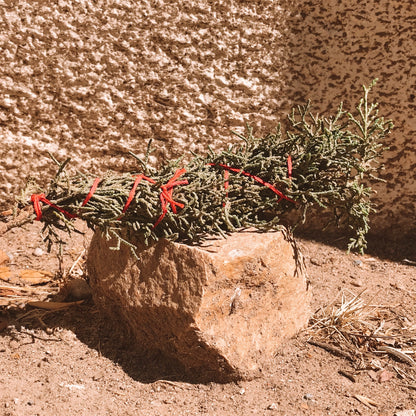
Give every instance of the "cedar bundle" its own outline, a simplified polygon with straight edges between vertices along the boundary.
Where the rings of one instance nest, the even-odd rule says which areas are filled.
[[[364,96],[357,106],[355,115],[344,111],[341,103],[334,116],[328,118],[312,115],[309,104],[295,108],[289,118],[289,129],[283,134],[280,125],[275,132],[259,139],[254,137],[249,127],[246,135],[237,134],[242,142],[218,153],[209,150],[206,156],[196,156],[183,168],[178,160],[167,163],[158,169],[148,166],[148,157],[151,152],[150,144],[144,161],[132,154],[140,163],[140,171],[122,175],[109,172],[101,178],[81,173],[69,177],[64,170],[69,160],[59,164],[58,174],[51,182],[46,194],[34,194],[30,197],[36,213],[30,218],[44,221],[47,237],[50,243],[57,237],[55,229],[74,230],[72,218],[82,218],[91,227],[100,229],[109,237],[114,235],[119,243],[129,244],[129,233],[140,236],[147,245],[161,237],[192,244],[207,235],[221,234],[252,226],[261,229],[277,228],[282,215],[298,209],[304,222],[309,208],[318,206],[333,213],[332,220],[338,224],[349,226],[355,234],[348,248],[362,250],[366,247],[366,234],[369,229],[369,213],[375,210],[370,201],[371,189],[368,185],[369,179],[377,179],[376,174],[380,167],[379,160],[385,146],[381,143],[392,127],[392,123],[378,116],[377,104],[368,104],[368,94],[374,83],[364,89]]]

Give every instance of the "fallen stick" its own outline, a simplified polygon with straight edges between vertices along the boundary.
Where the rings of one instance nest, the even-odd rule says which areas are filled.
[[[33,222],[36,218],[33,207],[29,205],[27,206],[18,213],[14,219],[8,222],[0,222],[0,236],[4,234],[10,230],[17,227],[21,227],[26,224]]]
[[[308,343],[315,346],[319,347],[335,355],[340,356],[349,360],[353,362],[354,361],[353,356],[349,353],[344,351],[339,348],[326,343],[321,342],[313,340],[309,340]]]
[[[399,350],[392,347],[386,346],[379,346],[378,351],[387,353],[388,354],[392,356],[402,362],[404,362],[412,366],[416,366],[416,362],[410,357]]]

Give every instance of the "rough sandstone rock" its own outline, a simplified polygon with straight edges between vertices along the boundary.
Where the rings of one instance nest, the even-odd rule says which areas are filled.
[[[10,258],[9,258],[8,254],[1,250],[0,251],[0,266],[4,264],[6,264],[10,262]]]
[[[113,321],[120,322],[128,328],[140,349],[157,350],[180,361],[187,370],[198,378],[208,380],[225,380],[254,377],[271,362],[280,344],[297,333],[308,322],[310,297],[304,272],[298,261],[295,248],[282,232],[257,233],[252,231],[233,234],[226,239],[211,240],[199,246],[190,246],[163,240],[150,247],[140,246],[137,250],[138,261],[127,246],[118,251],[110,250],[115,241],[108,241],[98,232],[94,235],[90,248],[87,263],[94,300],[100,309]]]

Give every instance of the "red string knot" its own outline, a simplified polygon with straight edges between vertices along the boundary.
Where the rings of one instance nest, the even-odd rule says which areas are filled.
[[[33,194],[31,195],[31,199],[36,215],[36,221],[40,221],[42,217],[42,211],[40,203],[44,203],[48,205],[62,213],[69,218],[74,218],[77,216],[74,214],[72,214],[57,206],[47,199],[44,193],[40,194]]]
[[[152,228],[156,228],[158,224],[162,221],[168,210],[170,204],[173,213],[176,214],[177,212],[177,207],[184,208],[184,204],[173,200],[173,187],[183,185],[190,183],[186,180],[177,181],[177,179],[185,173],[187,169],[183,168],[177,170],[172,178],[164,185],[160,187],[162,191],[160,195],[160,199],[161,203],[162,213]]]

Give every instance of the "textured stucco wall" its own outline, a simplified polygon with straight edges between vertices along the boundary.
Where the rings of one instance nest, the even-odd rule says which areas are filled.
[[[416,229],[416,92],[416,3],[412,1],[384,0],[376,1],[330,0],[325,2],[303,1],[298,14],[290,19],[290,37],[289,48],[291,52],[288,65],[292,74],[291,82],[285,94],[296,102],[311,97],[322,113],[333,108],[342,100],[351,108],[361,93],[360,86],[377,77],[379,81],[371,97],[380,104],[380,114],[394,121],[395,129],[388,139],[390,149],[385,158],[386,170],[382,176],[388,182],[374,186],[378,193],[376,199],[380,212],[372,218],[372,229],[378,233],[389,232],[414,234]]]
[[[259,134],[272,130],[294,105],[311,97],[318,111],[332,111],[341,100],[352,106],[361,95],[361,85],[378,76],[379,82],[373,97],[379,101],[382,114],[393,119],[397,128],[389,138],[391,149],[386,156],[386,184],[378,185],[380,211],[373,219],[373,230],[408,230],[415,226],[416,181],[415,176],[415,119],[416,7],[412,0],[400,1],[386,0],[365,2],[356,0],[304,1],[169,1],[133,0],[103,1],[81,0],[37,1],[0,0],[0,206],[6,206],[29,174],[44,182],[49,181],[55,169],[46,155],[48,150],[61,159],[72,157],[74,167],[99,173],[108,169],[129,170],[135,165],[126,155],[127,150],[142,153],[150,137],[158,148],[156,155],[159,161],[192,150],[203,153],[208,144],[221,149],[231,138],[230,129],[243,131],[248,120]]]

